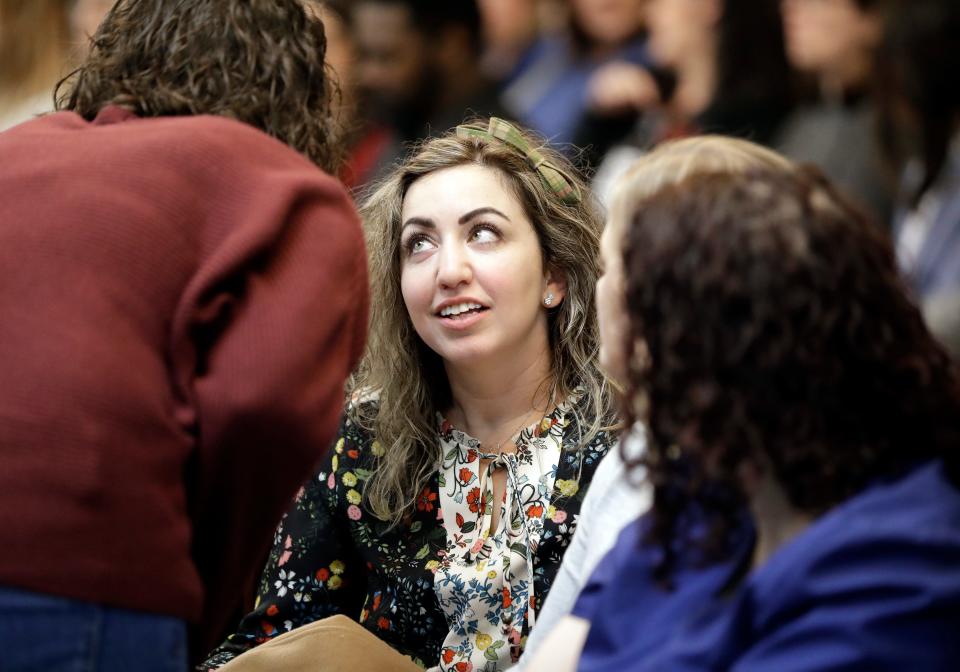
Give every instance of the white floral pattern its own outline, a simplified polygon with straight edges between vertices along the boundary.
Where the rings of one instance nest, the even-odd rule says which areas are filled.
[[[492,672],[509,668],[520,656],[522,640],[534,623],[534,556],[543,533],[545,517],[552,512],[550,499],[562,450],[563,435],[570,403],[563,404],[536,424],[522,430],[516,438],[516,452],[485,453],[477,440],[455,429],[440,417],[443,460],[440,470],[440,503],[447,535],[447,549],[435,575],[434,589],[451,629],[443,644],[438,670]],[[493,473],[500,468],[506,471],[506,488],[500,506],[497,530],[493,530]]]

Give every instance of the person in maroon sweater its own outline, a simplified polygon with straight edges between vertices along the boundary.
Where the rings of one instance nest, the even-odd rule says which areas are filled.
[[[325,32],[306,0],[183,0],[120,0],[97,31],[88,60],[60,87],[59,111],[0,133],[0,609],[0,670],[183,670],[187,664],[187,627],[191,651],[204,653],[217,641],[259,570],[282,512],[329,445],[341,413],[344,381],[364,350],[368,289],[361,227],[352,203],[341,185],[317,166],[332,170],[337,152],[324,60]]]

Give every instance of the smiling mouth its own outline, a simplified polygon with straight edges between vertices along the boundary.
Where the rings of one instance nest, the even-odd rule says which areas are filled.
[[[465,303],[456,305],[448,306],[437,312],[436,315],[442,319],[454,321],[464,320],[472,316],[489,310],[488,308],[476,303]]]

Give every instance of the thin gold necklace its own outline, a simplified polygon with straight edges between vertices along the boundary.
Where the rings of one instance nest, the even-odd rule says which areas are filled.
[[[527,419],[530,415],[530,411],[524,415],[521,423],[514,432],[505,438],[498,442],[495,451],[495,455],[501,455],[502,453],[501,449],[502,445],[515,436],[518,436],[527,425]],[[532,412],[537,413],[536,408]],[[545,417],[546,413],[540,418]]]
[[[527,419],[530,415],[529,411],[523,418],[521,425],[510,435],[499,442],[496,447],[496,454],[501,455],[501,446],[508,440],[520,434],[523,429],[527,426]],[[544,411],[541,415],[538,424],[542,424],[543,420],[546,418],[554,404],[555,395],[551,394]],[[537,413],[538,409],[533,409],[532,413]]]

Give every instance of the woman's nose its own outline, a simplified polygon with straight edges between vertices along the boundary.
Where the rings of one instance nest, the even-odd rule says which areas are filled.
[[[438,260],[437,281],[440,286],[446,288],[454,288],[464,284],[469,284],[473,276],[472,268],[467,251],[458,245],[441,247],[438,254]]]

